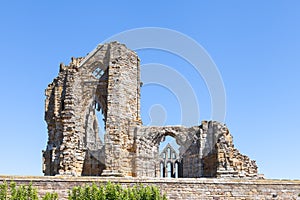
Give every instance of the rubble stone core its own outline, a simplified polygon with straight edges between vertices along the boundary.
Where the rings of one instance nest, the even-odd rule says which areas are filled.
[[[256,163],[240,153],[234,147],[231,134],[224,124],[213,121],[203,121],[201,125],[188,128],[182,126],[148,127],[142,126],[140,114],[140,90],[141,84],[139,58],[135,52],[126,48],[126,46],[117,42],[113,42],[106,44],[100,45],[84,58],[73,58],[68,66],[61,64],[58,77],[46,88],[45,114],[48,130],[48,141],[46,149],[43,153],[43,174],[49,175],[96,176],[122,176],[145,177],[160,177],[160,168],[159,145],[167,135],[175,138],[178,145],[180,145],[179,156],[181,171],[179,176],[188,178],[209,177],[257,177],[257,168]],[[96,113],[102,111],[105,129],[104,142],[99,138],[98,121]]]

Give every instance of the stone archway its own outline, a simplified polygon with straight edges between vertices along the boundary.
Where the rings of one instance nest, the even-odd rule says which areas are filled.
[[[181,126],[167,126],[165,127],[138,127],[136,133],[137,131],[136,141],[135,139],[136,145],[136,155],[135,160],[136,176],[159,177],[161,173],[160,170],[159,145],[162,140],[164,140],[164,137],[169,136],[175,138],[177,144],[180,146],[179,153],[180,156],[184,154],[194,143],[197,138],[196,138],[200,131],[199,126],[188,128]]]

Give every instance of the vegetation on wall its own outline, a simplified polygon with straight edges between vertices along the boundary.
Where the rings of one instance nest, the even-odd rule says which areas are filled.
[[[0,185],[0,200],[39,200],[38,193],[37,189],[32,186],[32,183],[31,183],[27,186],[23,185],[17,186],[15,182],[10,182],[10,184],[9,184],[6,182],[5,182]],[[58,197],[57,193],[46,193],[46,194],[43,198],[42,196],[42,200],[56,200],[59,198]]]
[[[119,184],[114,184],[109,181],[106,185],[102,185],[98,186],[94,183],[91,185],[79,186],[75,187],[69,191],[68,199],[71,200],[167,200],[166,196],[161,194],[160,190],[155,186],[150,186],[136,185],[132,187],[123,187]],[[31,182],[28,186],[23,185],[17,186],[15,182],[11,182],[9,183],[5,182],[0,185],[0,200],[58,200],[58,194],[54,192],[52,193],[46,193],[43,197],[39,197],[37,189],[33,187]]]
[[[102,185],[98,186],[95,184],[91,185],[93,186],[85,185],[87,186],[74,187],[69,193],[69,200],[86,200],[90,199],[97,200],[167,200],[166,196],[161,194],[159,190],[156,186],[150,186],[136,185],[132,187],[125,188],[123,187],[119,184],[113,184],[109,182],[105,185]]]

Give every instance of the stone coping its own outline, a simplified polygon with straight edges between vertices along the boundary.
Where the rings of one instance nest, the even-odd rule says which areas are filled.
[[[148,184],[163,183],[168,184],[166,183],[174,184],[178,183],[187,184],[230,184],[267,185],[300,185],[300,180],[276,179],[260,179],[224,178],[177,178],[179,179],[173,178],[144,178],[122,177],[83,177],[61,176],[33,176],[11,175],[0,175],[0,181],[5,181],[3,180],[10,181],[24,181],[55,182],[78,182],[82,183],[84,182],[88,183],[97,182],[101,183],[102,182],[107,182],[109,181],[119,183],[143,183]]]

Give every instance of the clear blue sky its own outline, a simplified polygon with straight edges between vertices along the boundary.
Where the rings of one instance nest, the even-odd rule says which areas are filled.
[[[100,42],[115,34],[132,28],[149,27],[159,27],[172,29],[184,33],[195,40],[204,47],[216,64],[221,74],[226,89],[227,105],[226,123],[234,137],[235,146],[243,153],[256,160],[261,172],[269,178],[283,178],[300,179],[300,132],[299,128],[300,122],[300,1],[294,1],[205,1],[185,1],[147,1],[63,1],[2,1],[0,8],[0,55],[1,59],[0,78],[1,97],[0,102],[0,174],[41,175],[41,151],[45,148],[47,140],[47,131],[44,119],[44,90],[57,74],[60,62],[69,63],[71,57],[85,56],[89,52]],[[149,85],[142,90],[143,121],[149,124],[148,109],[155,104],[165,105],[166,100],[170,103],[165,106],[167,117],[165,124],[178,124],[176,101],[171,94],[159,87]],[[146,50],[138,52],[143,63],[152,62],[162,63],[175,68],[193,83],[195,78],[189,64],[177,57],[161,51]],[[198,93],[200,111],[200,120],[210,119],[210,98],[204,83],[193,86]]]

